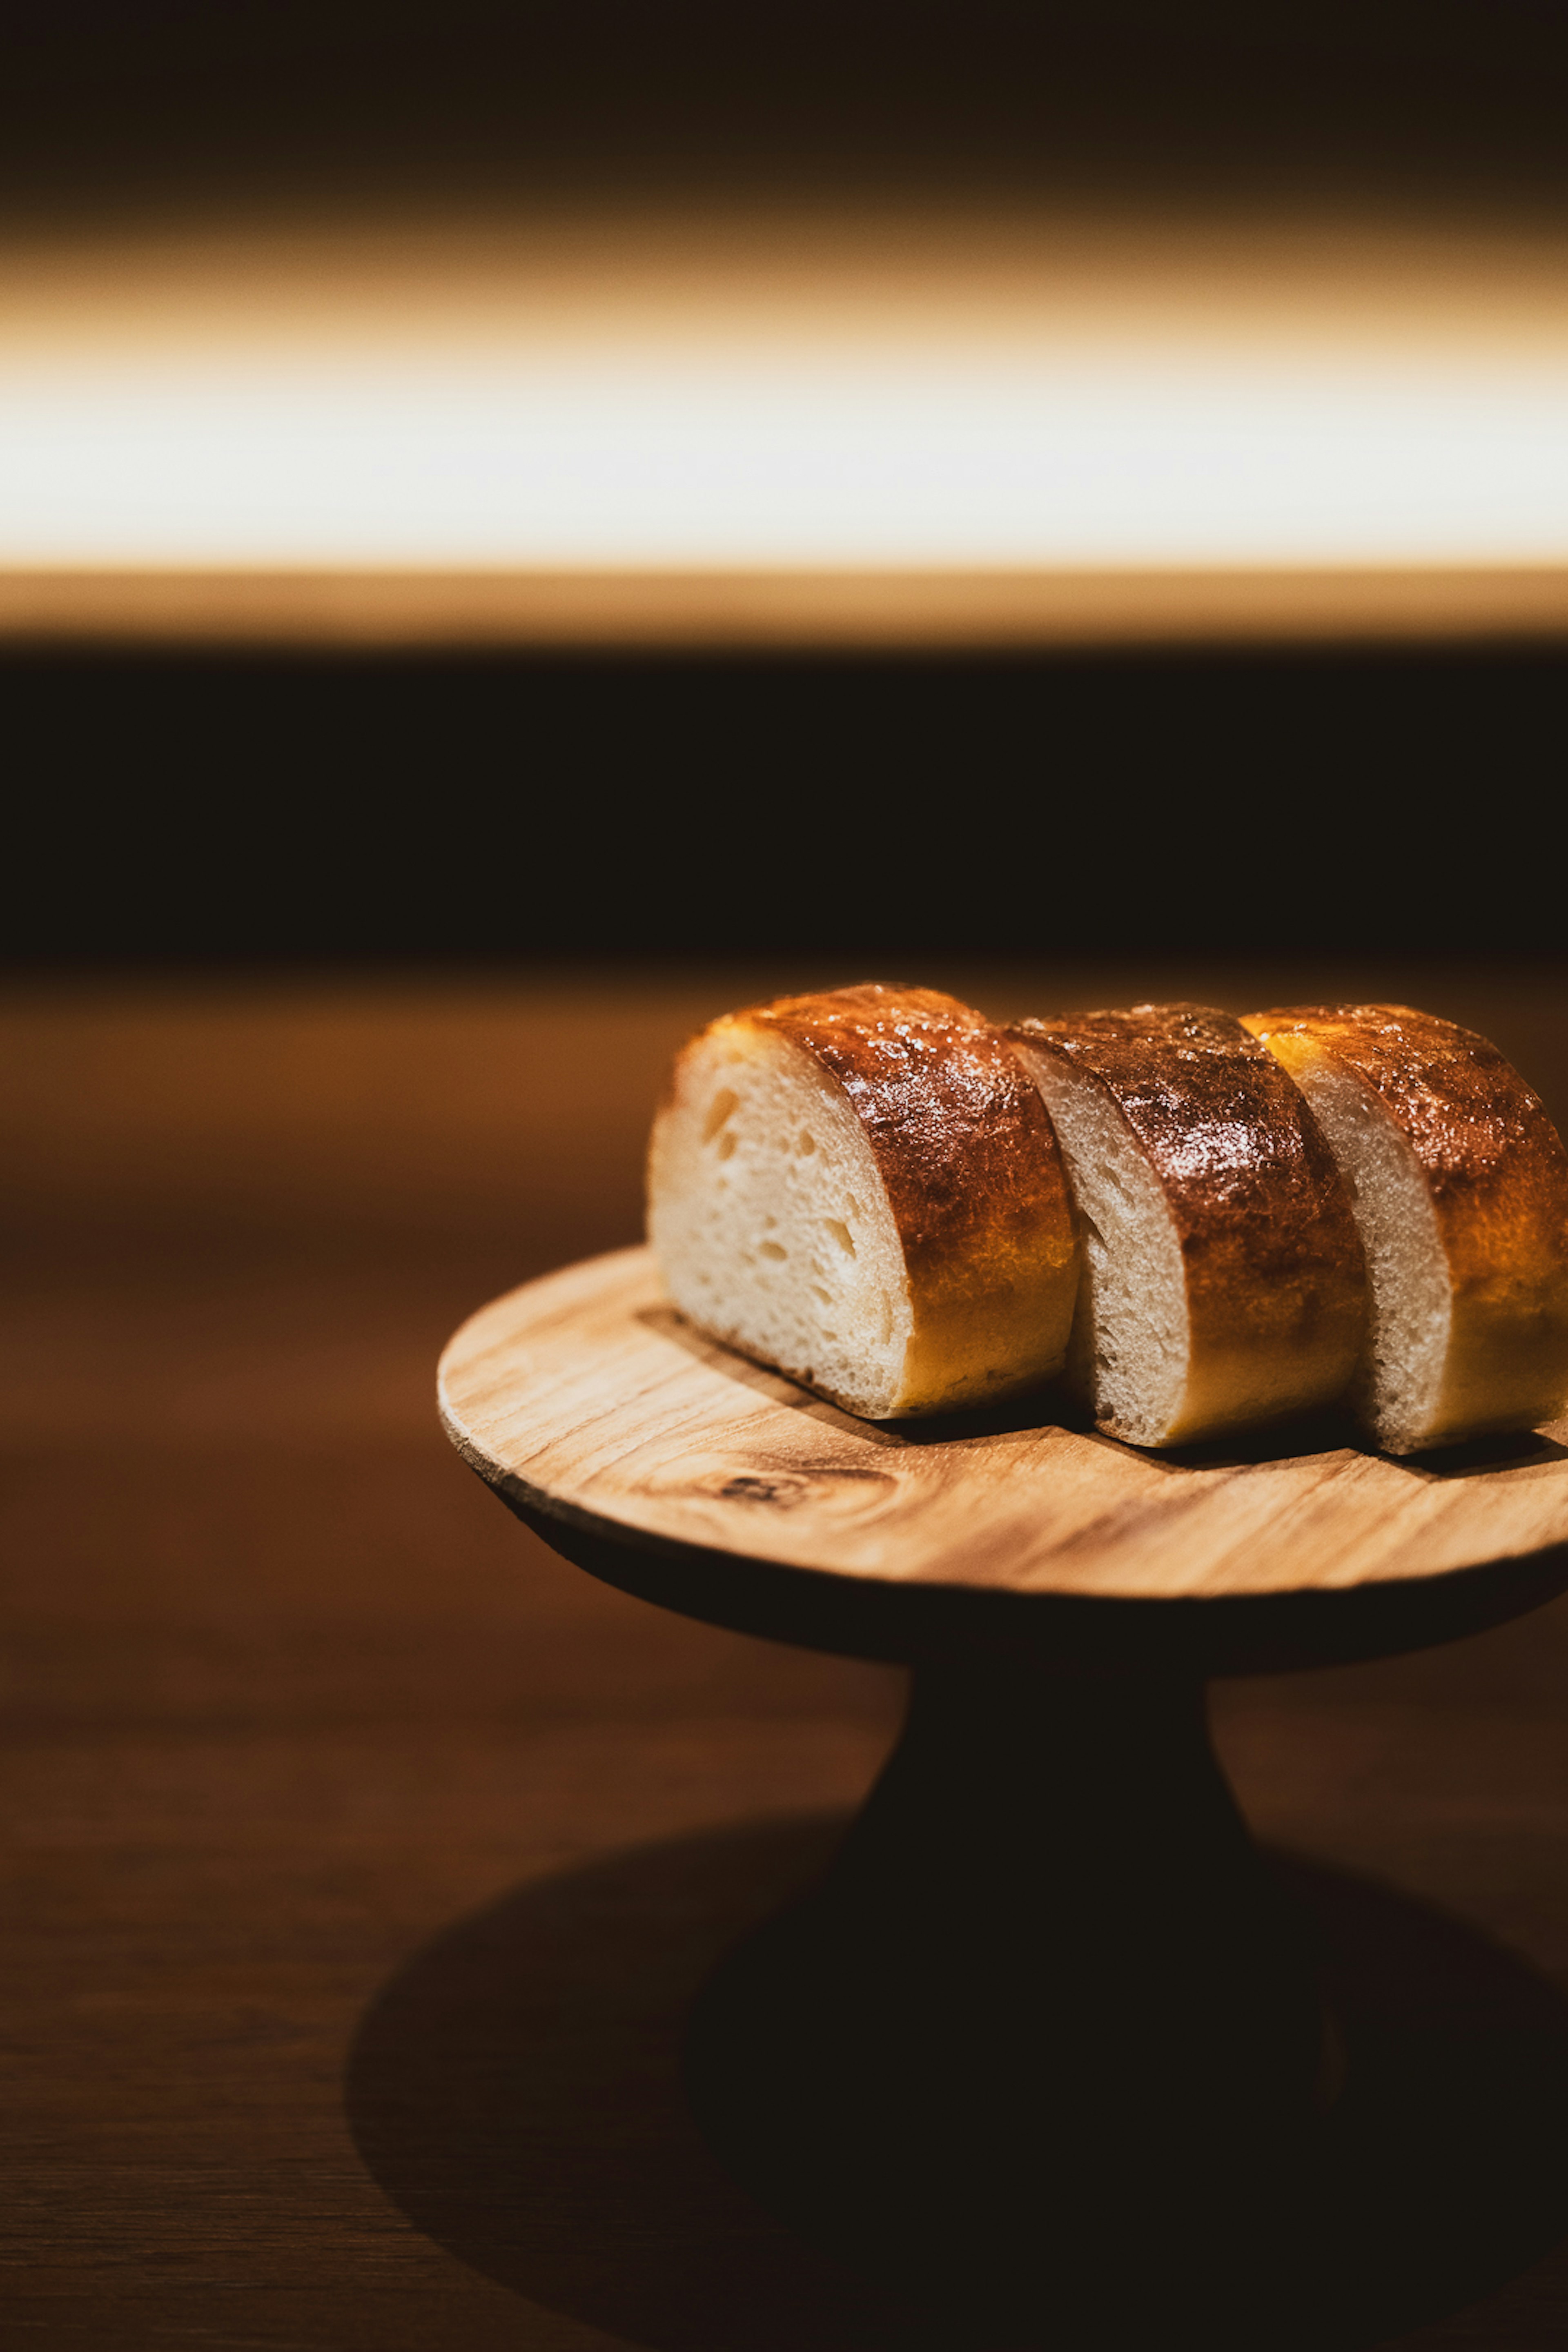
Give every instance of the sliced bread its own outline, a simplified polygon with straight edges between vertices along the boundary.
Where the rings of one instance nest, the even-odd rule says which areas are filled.
[[[1066,1160],[1083,1240],[1083,1273],[1068,1362],[1068,1376],[1107,1433],[1144,1447],[1186,1444],[1321,1406],[1341,1395],[1357,1360],[1366,1309],[1362,1246],[1334,1160],[1304,1100],[1278,1062],[1227,1013],[1180,1003],[1022,1022],[1006,1034],[1043,1094]]]
[[[648,1168],[648,1231],[671,1300],[698,1327],[864,1416],[891,1418],[975,1405],[1036,1386],[1062,1368],[1078,1280],[1075,1233],[1064,1171],[1040,1097],[1002,1037],[977,1012],[927,989],[868,985],[766,1004],[717,1020],[681,1050],[653,1129]]]
[[[1303,1091],[1340,1163],[1368,1260],[1372,1311],[1352,1397],[1377,1444],[1401,1454],[1492,1432],[1536,1425],[1568,1410],[1568,1154],[1538,1097],[1490,1042],[1449,1022],[1400,1005],[1332,1004],[1255,1013],[1245,1021]]]

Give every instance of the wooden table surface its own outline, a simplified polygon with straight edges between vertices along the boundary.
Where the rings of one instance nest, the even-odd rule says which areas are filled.
[[[435,1424],[433,1365],[447,1334],[481,1300],[553,1265],[637,1237],[640,1141],[665,1056],[699,1017],[761,992],[856,974],[785,971],[542,980],[13,984],[0,1007],[6,1263],[5,1805],[4,2340],[41,2348],[299,2347],[300,2352],[769,2352],[915,2344],[920,2326],[795,2246],[714,2172],[682,2114],[673,2057],[682,2001],[724,1941],[804,1872],[875,1771],[898,1720],[898,1675],[689,1623],[591,1582],[515,1525],[458,1460]],[[1421,1656],[1220,1687],[1218,1738],[1245,1807],[1264,1838],[1478,1927],[1568,1993],[1568,1600],[1507,1627]],[[1002,1013],[1174,993],[1242,1006],[1331,992],[1401,995],[1486,1028],[1568,1117],[1568,985],[1562,975],[1409,969],[945,972],[922,973]],[[1568,2248],[1401,2343],[1545,2352],[1568,2337]]]

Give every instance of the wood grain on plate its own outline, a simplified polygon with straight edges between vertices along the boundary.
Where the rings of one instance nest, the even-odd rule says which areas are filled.
[[[544,1510],[565,1510],[642,1537],[850,1578],[1108,1597],[1185,1598],[1339,1590],[1529,1558],[1568,1542],[1568,1425],[1496,1448],[1397,1461],[1342,1443],[1273,1455],[1257,1446],[1164,1457],[1047,1421],[997,1426],[1007,1415],[892,1425],[864,1423],[696,1334],[665,1302],[650,1252],[633,1248],[568,1267],[515,1290],[474,1315],[449,1343],[440,1371],[443,1413],[458,1448],[489,1482]]]

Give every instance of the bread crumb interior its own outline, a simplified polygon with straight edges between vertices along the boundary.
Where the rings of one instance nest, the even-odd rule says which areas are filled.
[[[775,1033],[722,1023],[689,1046],[678,1066],[675,1095],[656,1121],[650,1157],[649,1234],[674,1303],[700,1327],[817,1389],[856,1412],[877,1418],[897,1410],[913,1323],[904,1254],[879,1171],[860,1121],[839,1087],[808,1054]]]
[[[1394,1452],[1413,1450],[1429,1439],[1436,1427],[1448,1351],[1452,1309],[1448,1268],[1426,1176],[1412,1147],[1363,1081],[1328,1060],[1293,1057],[1289,1066],[1331,1144],[1349,1194],[1367,1262],[1371,1303],[1368,1339],[1355,1382],[1354,1402],[1382,1445]]]
[[[1191,1341],[1181,1245],[1162,1186],[1128,1126],[1100,1084],[1057,1055],[1020,1048],[1041,1089],[1063,1152],[1081,1232],[1083,1267],[1068,1360],[1068,1381],[1091,1404],[1098,1422],[1130,1443],[1152,1446],[1164,1443],[1178,1423],[1188,1376]]]

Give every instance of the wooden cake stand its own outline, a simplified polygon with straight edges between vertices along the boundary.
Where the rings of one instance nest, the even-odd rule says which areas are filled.
[[[560,1271],[484,1307],[454,1337],[441,1365],[442,1413],[458,1449],[516,1514],[567,1559],[629,1592],[723,1626],[915,1668],[905,1735],[824,1881],[724,1963],[697,2003],[688,2075],[700,2122],[728,2168],[796,2228],[913,2291],[924,2308],[983,2311],[988,2345],[1147,2341],[1263,2346],[1352,2339],[1332,2319],[1345,2263],[1374,2236],[1389,2141],[1370,2075],[1325,2000],[1310,1925],[1249,1838],[1207,1742],[1205,1677],[1344,1662],[1439,1642],[1502,1621],[1568,1587],[1568,1450],[1549,1433],[1401,1462],[1360,1451],[1339,1425],[1163,1456],[1053,1420],[1059,1400],[940,1422],[868,1424],[694,1334],[664,1301],[648,1253],[632,1249]],[[1415,2154],[1437,2184],[1478,2152],[1443,2145],[1439,2125]]]

